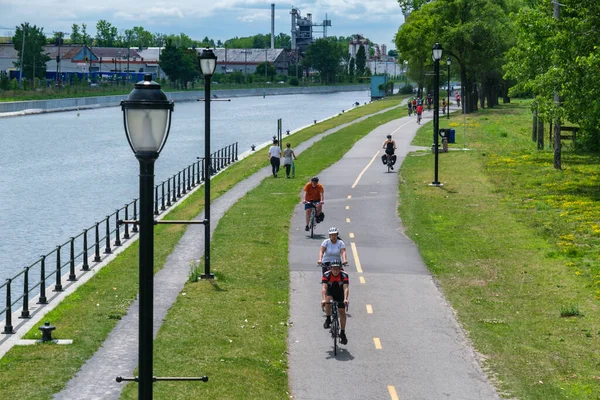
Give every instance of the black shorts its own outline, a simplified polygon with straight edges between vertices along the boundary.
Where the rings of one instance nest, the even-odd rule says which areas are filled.
[[[387,149],[386,148],[385,153],[389,155],[393,155],[394,153],[394,149]]]
[[[341,294],[334,292],[332,292],[328,289],[326,293],[328,297],[329,296],[330,296],[334,299],[333,300],[338,302],[338,308],[340,309],[344,309],[345,307],[345,305],[343,297],[343,293]]]

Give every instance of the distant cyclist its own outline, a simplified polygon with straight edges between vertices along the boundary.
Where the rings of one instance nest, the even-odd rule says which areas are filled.
[[[417,107],[416,111],[417,115],[417,121],[420,125],[420,123],[422,116],[423,108],[422,104],[419,104]]]
[[[442,114],[445,114],[446,110],[446,101],[445,97],[442,101]]]
[[[332,311],[330,302],[335,300],[338,304],[338,308],[340,320],[340,342],[345,345],[348,341],[345,333],[346,323],[346,308],[348,304],[349,290],[349,278],[347,273],[341,269],[341,264],[339,260],[330,263],[331,269],[323,274],[321,279],[322,287],[322,298],[321,305],[326,305],[326,319],[323,326],[327,330],[331,325],[331,315]]]
[[[316,222],[321,222],[323,218],[322,213],[322,206],[324,203],[324,188],[319,182],[319,178],[316,176],[312,177],[310,182],[306,184],[303,190],[302,195],[302,201],[305,205],[305,210],[306,222],[305,231],[310,231],[309,222],[311,210],[315,205],[317,209],[317,217]]]
[[[410,100],[408,103],[408,116],[411,116],[412,114],[412,103]]]
[[[385,152],[387,156],[387,163],[390,163],[391,163],[392,156],[394,155],[396,149],[397,149],[395,141],[392,139],[392,135],[387,135],[387,139],[384,141],[383,145],[383,149],[385,149]],[[390,164],[390,167],[393,171],[393,166]]]
[[[339,230],[335,227],[331,227],[328,231],[329,238],[323,241],[320,248],[317,264],[322,266],[322,273],[324,273],[330,268],[330,264],[335,261],[341,260],[342,264],[347,265],[346,248],[345,244],[339,237]]]

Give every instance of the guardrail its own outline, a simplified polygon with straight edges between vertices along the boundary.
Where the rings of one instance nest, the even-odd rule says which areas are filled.
[[[112,253],[114,248],[122,245],[122,240],[129,239],[138,232],[136,224],[130,229],[127,223],[123,228],[117,222],[122,219],[137,219],[139,199],[134,199],[103,219],[42,256],[38,260],[27,266],[20,272],[0,285],[0,300],[5,297],[5,307],[0,310],[0,318],[4,315],[3,334],[14,334],[13,318],[13,309],[22,303],[20,318],[29,318],[31,313],[29,309],[30,297],[38,296],[37,304],[49,304],[49,297],[46,291],[63,292],[63,277],[68,282],[75,281]],[[204,157],[198,157],[196,161],[154,187],[154,214],[159,215],[170,207],[176,204],[178,200],[206,179]],[[238,160],[238,142],[222,148],[211,154],[211,176]],[[19,292],[15,298],[12,291]],[[32,282],[31,276],[38,278]],[[38,287],[38,292],[33,294]]]

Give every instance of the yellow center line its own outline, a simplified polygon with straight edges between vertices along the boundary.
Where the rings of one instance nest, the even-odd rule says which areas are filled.
[[[376,349],[382,349],[381,342],[379,338],[373,338],[373,339],[375,346]]]
[[[394,386],[390,385],[388,385],[388,391],[392,400],[399,400],[399,399],[398,395]]]
[[[355,237],[353,233],[351,232],[350,231],[349,236],[350,238],[354,238]]]
[[[350,195],[348,195],[347,198],[350,199],[353,197]]]
[[[352,188],[355,188],[362,176],[366,171],[372,164],[378,156],[379,155],[379,151],[377,151],[377,152],[375,155],[368,164],[361,172],[358,176],[356,180],[352,186]]]
[[[350,206],[347,206],[345,207],[347,211],[348,210],[350,209]]]
[[[346,222],[349,223],[351,222],[350,218],[346,218]]]
[[[368,314],[372,314],[373,312],[372,306],[369,304],[366,305],[367,312]]]
[[[366,282],[364,277],[362,275],[361,277],[360,275],[359,280],[361,284],[365,284]]]
[[[363,273],[357,251],[356,246],[354,242],[351,242],[351,247],[353,254],[357,271],[359,273]]]

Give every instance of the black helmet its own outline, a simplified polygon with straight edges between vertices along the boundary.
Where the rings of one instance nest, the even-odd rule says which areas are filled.
[[[330,262],[330,268],[332,268],[336,267],[341,268],[342,264],[340,260],[334,260]]]
[[[311,178],[311,182],[319,182],[319,180],[318,176],[314,176]]]
[[[391,133],[390,135],[389,133],[387,136],[388,139],[391,139],[392,137]]]

